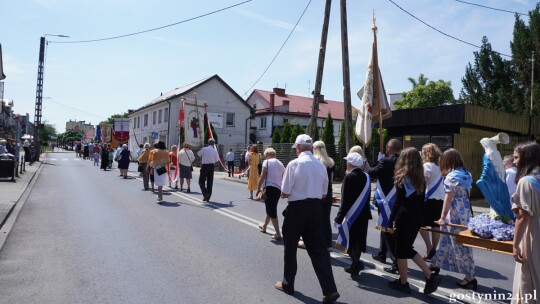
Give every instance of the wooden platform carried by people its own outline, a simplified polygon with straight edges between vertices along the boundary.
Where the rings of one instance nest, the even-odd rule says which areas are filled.
[[[454,233],[449,231],[441,230],[434,230],[426,227],[422,227],[421,230],[424,230],[444,234],[451,235],[455,237],[457,243],[461,244],[468,247],[480,249],[509,255],[512,255],[513,251],[513,241],[499,241],[492,239],[482,238],[473,234],[471,230],[469,230],[467,226],[454,224],[446,224],[446,226],[463,229],[464,230]]]

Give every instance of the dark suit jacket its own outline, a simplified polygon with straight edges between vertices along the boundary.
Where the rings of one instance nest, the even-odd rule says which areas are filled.
[[[369,169],[368,173],[371,178],[377,178],[385,195],[390,192],[394,185],[394,170],[397,159],[399,155],[394,153],[393,155],[387,156],[383,158],[378,162],[376,166]]]
[[[363,171],[359,168],[355,168],[355,169],[345,176],[342,186],[341,201],[341,205],[337,215],[334,222],[342,223],[343,219],[347,213],[359,196],[367,182],[367,178]],[[369,204],[371,193],[371,188],[368,193],[368,199],[362,210],[357,218],[354,223],[362,221],[366,221],[372,218]]]

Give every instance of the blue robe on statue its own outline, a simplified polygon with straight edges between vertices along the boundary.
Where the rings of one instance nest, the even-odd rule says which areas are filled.
[[[499,178],[491,159],[484,153],[483,160],[483,168],[480,179],[476,183],[482,193],[491,207],[500,217],[509,219],[510,220],[514,220],[514,215],[508,202],[510,201],[509,193],[505,182]]]

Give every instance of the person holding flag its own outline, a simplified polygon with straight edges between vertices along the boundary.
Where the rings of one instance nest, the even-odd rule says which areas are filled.
[[[379,161],[376,166],[368,170],[369,177],[378,179],[376,186],[375,199],[379,215],[377,225],[387,229],[391,210],[394,203],[396,190],[394,186],[394,171],[395,165],[402,147],[401,141],[392,138],[387,144],[386,149],[386,156],[379,154]],[[392,267],[384,267],[383,269],[390,273],[396,273],[398,272],[393,250],[393,236],[381,230],[379,253],[372,255],[373,259],[385,264],[388,248],[390,248],[390,257],[393,262]]]
[[[364,266],[360,259],[361,254],[366,251],[366,243],[369,219],[372,219],[369,203],[371,194],[371,185],[369,176],[365,173],[361,169],[365,162],[363,158],[360,154],[354,152],[348,154],[345,158],[347,162],[346,167],[346,175],[343,181],[341,192],[341,205],[334,221],[338,229],[338,238],[336,242],[336,246],[349,254],[352,261],[351,265],[344,270],[351,274],[351,278],[357,277]]]

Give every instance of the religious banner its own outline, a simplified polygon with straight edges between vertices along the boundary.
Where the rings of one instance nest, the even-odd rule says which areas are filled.
[[[130,124],[130,119],[128,118],[115,118],[114,121],[114,138],[120,142],[126,142],[129,140]]]
[[[88,129],[86,130],[85,131],[85,138],[89,140],[92,140],[94,137],[94,131],[96,130],[92,129]]]
[[[104,123],[100,123],[101,134],[101,138],[102,142],[107,143],[111,143],[112,139],[112,132],[113,126],[110,124]]]
[[[185,142],[192,148],[202,147],[204,139],[203,128],[204,116],[204,108],[196,103],[192,103],[184,102],[184,121],[183,125],[184,129]]]

